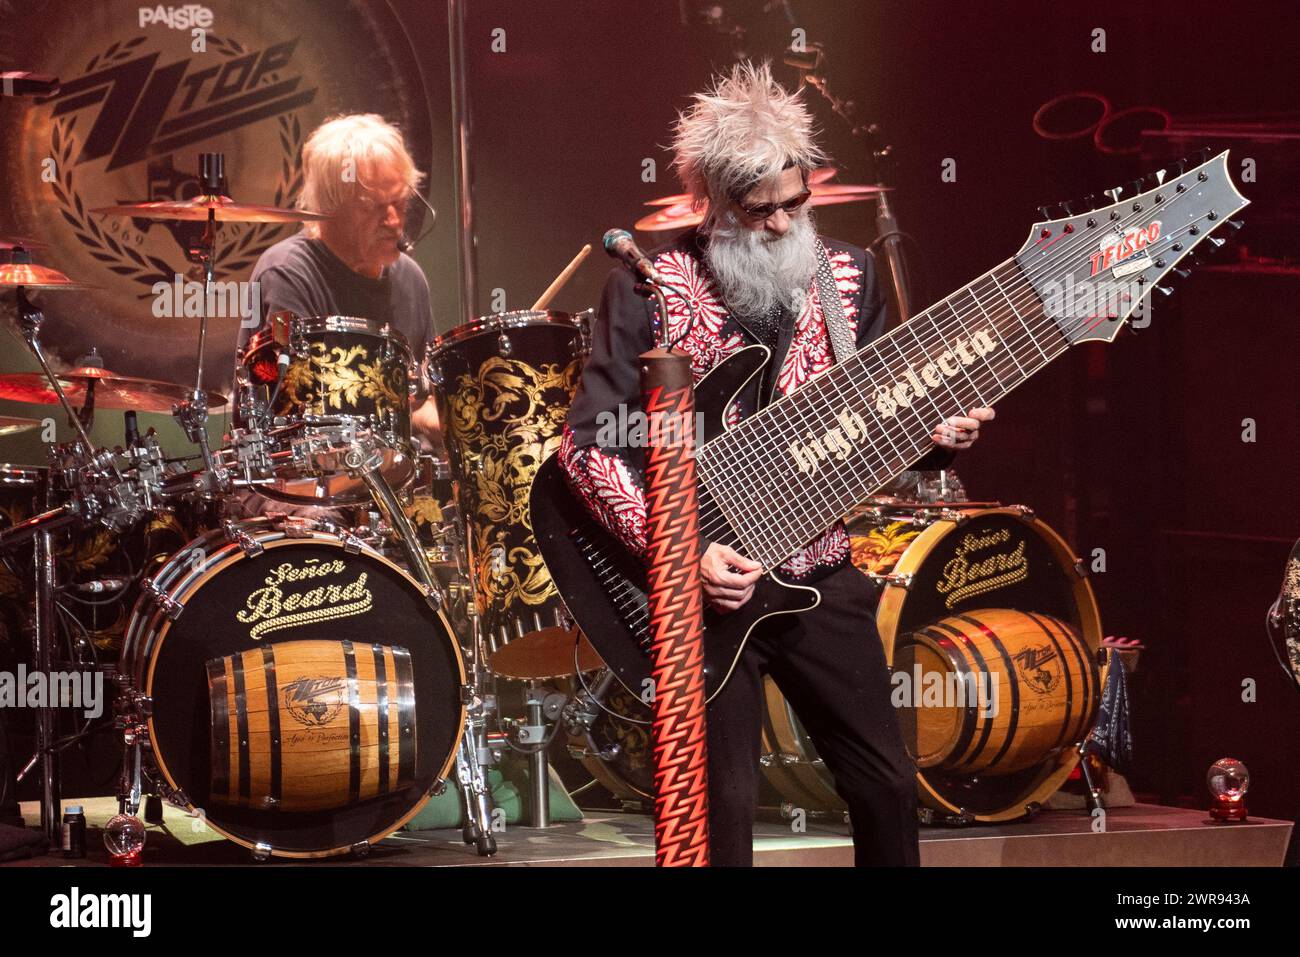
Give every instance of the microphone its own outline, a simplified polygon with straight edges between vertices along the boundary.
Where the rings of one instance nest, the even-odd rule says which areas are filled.
[[[137,422],[137,413],[133,410],[128,410],[124,412],[124,422],[125,440],[127,448],[133,448],[139,445],[140,439]]]
[[[783,62],[787,65],[794,67],[801,72],[801,74],[819,69],[823,59],[823,45],[815,42],[807,44],[804,49],[787,48],[783,53]]]
[[[0,93],[7,97],[26,96],[40,96],[53,95],[60,90],[60,82],[58,78],[51,75],[26,71],[2,71],[0,75]]]
[[[285,380],[288,369],[291,363],[291,358],[287,350],[281,350],[277,359],[277,377],[275,386],[267,402],[266,413],[268,420],[274,417],[274,406]]]
[[[638,246],[630,233],[625,229],[613,228],[605,233],[602,241],[605,251],[612,257],[620,260],[632,270],[634,274],[646,281],[658,284],[663,284],[661,277],[650,259]]]
[[[422,194],[417,192],[416,197],[423,203],[430,213],[430,219],[427,227],[413,240],[404,234],[397,244],[398,251],[409,254],[416,246],[422,240],[430,233],[436,223],[437,211]]]

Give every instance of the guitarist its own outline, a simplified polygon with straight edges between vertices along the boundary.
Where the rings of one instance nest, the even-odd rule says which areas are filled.
[[[675,125],[674,167],[706,215],[701,225],[652,255],[654,266],[675,289],[667,296],[669,337],[690,354],[695,381],[737,349],[760,342],[772,351],[772,360],[728,412],[734,422],[752,413],[774,397],[789,394],[834,363],[822,296],[837,295],[842,309],[832,320],[846,324],[846,334],[860,349],[884,331],[885,311],[870,256],[862,249],[818,236],[808,206],[808,174],[827,159],[814,142],[812,118],[803,103],[774,82],[768,66],[740,65],[695,100]],[[763,673],[770,674],[800,716],[849,806],[857,865],[916,865],[919,861],[913,763],[906,751],[890,699],[889,675],[874,619],[874,588],[852,564],[847,533],[838,522],[777,569],[783,580],[817,586],[821,604],[804,614],[775,616],[756,626],[732,677],[707,708],[710,856],[716,865],[746,866],[752,864],[752,827],[757,799]],[[609,441],[601,423],[639,410],[639,354],[656,346],[652,305],[635,293],[630,273],[620,267],[606,281],[593,347],[568,416],[560,460],[570,486],[590,511],[634,553],[645,553],[644,450]],[[717,611],[732,612],[748,602],[764,568],[722,543],[702,541],[701,575],[707,600]],[[955,450],[970,447],[994,411],[978,408],[935,425],[933,450],[916,468],[945,468]]]

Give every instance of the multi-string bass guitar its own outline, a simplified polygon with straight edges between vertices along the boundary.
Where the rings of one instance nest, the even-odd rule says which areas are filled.
[[[1185,161],[1146,178],[1131,197],[1111,190],[1112,205],[1036,223],[1018,253],[796,390],[728,429],[722,414],[734,397],[770,360],[767,348],[753,345],[733,354],[697,383],[696,406],[706,427],[697,454],[701,533],[773,569],[930,451],[933,427],[948,416],[995,403],[1078,342],[1112,341],[1123,324],[1169,288],[1162,284],[1202,241],[1221,246],[1225,240],[1209,235],[1248,203],[1230,179],[1226,152],[1195,165]],[[539,469],[529,498],[534,532],[549,572],[579,626],[628,690],[640,696],[649,678],[647,622],[643,572],[638,561],[570,494],[555,456]],[[706,615],[705,678],[710,698],[725,684],[754,626],[767,616],[803,612],[820,601],[816,588],[789,584],[770,570],[739,611]]]

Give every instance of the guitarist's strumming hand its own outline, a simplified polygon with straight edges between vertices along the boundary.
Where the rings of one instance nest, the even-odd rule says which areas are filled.
[[[969,410],[968,416],[951,416],[936,428],[931,437],[934,442],[942,447],[957,450],[970,448],[978,438],[981,423],[991,421],[995,418],[995,411],[991,408],[977,407]]]
[[[735,611],[747,602],[753,594],[755,584],[763,573],[762,566],[748,559],[730,547],[715,542],[710,544],[701,558],[700,567],[702,584],[706,599],[713,608],[725,612]]]

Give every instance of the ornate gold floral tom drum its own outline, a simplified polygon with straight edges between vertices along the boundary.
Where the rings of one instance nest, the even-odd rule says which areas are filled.
[[[461,512],[468,527],[477,608],[495,671],[510,678],[544,678],[572,674],[575,634],[534,539],[528,508],[529,489],[538,467],[560,445],[562,429],[586,353],[588,314],[522,310],[479,318],[436,339],[428,348],[426,373],[440,407],[449,459],[459,490]]]
[[[411,351],[404,335],[385,324],[354,316],[292,317],[288,337],[289,366],[278,394],[273,392],[277,376],[276,361],[286,346],[266,329],[251,339],[241,358],[251,383],[275,395],[272,412],[286,427],[274,430],[274,482],[258,489],[269,497],[300,504],[339,505],[365,500],[370,495],[361,479],[349,473],[346,458],[354,434],[379,440],[385,479],[395,488],[405,487],[415,474],[416,462],[412,451],[411,396],[416,379]]]

